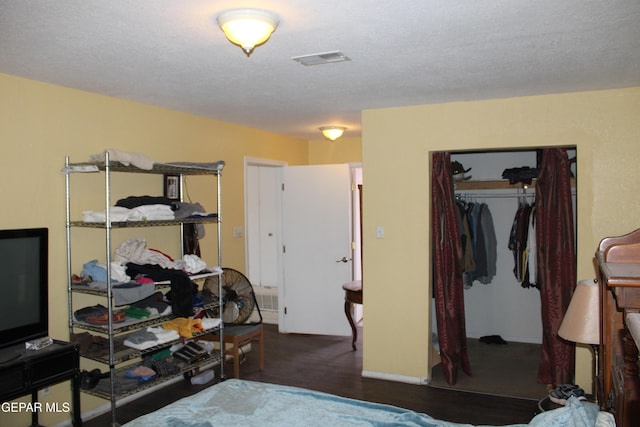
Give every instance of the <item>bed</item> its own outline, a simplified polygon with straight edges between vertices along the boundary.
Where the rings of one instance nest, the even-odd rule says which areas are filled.
[[[459,424],[438,420],[424,414],[388,405],[350,399],[300,388],[236,379],[230,379],[205,389],[194,395],[177,401],[156,411],[138,418],[126,424],[126,427],[164,426],[169,427],[257,426],[387,426],[460,427],[471,426],[467,424]],[[600,412],[597,405],[571,398],[566,406],[536,415],[527,426],[613,427],[615,423],[610,413]],[[526,425],[517,423],[511,427]]]

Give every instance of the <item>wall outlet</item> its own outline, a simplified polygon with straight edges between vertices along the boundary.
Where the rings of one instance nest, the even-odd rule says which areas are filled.
[[[376,238],[380,239],[383,238],[384,238],[384,230],[383,226],[377,226],[376,229]]]
[[[236,238],[241,238],[243,235],[243,228],[240,226],[234,226],[233,229],[233,237]]]

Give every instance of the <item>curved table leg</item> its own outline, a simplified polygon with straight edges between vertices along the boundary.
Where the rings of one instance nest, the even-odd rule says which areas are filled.
[[[353,320],[351,310],[351,304],[352,303],[347,300],[345,300],[344,308],[345,312],[345,314],[350,325],[352,330],[352,347],[353,351],[356,351],[357,329]]]

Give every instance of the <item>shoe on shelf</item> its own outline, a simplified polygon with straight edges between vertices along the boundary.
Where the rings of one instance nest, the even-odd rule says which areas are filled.
[[[567,401],[570,397],[575,397],[579,400],[587,400],[583,389],[575,385],[569,384],[562,384],[552,390],[549,394],[549,399],[553,402],[560,405],[566,405]]]
[[[87,317],[85,320],[88,323],[96,325],[107,325],[109,317],[107,312],[106,312],[98,316]],[[120,310],[113,312],[112,319],[112,323],[120,323],[125,321],[126,315],[124,311]]]

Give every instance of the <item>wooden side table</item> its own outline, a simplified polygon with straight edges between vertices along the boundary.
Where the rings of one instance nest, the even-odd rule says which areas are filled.
[[[344,306],[345,314],[352,330],[352,348],[354,352],[356,349],[357,329],[352,316],[352,304],[363,304],[363,297],[362,280],[346,282],[342,287],[345,291],[345,301]]]

